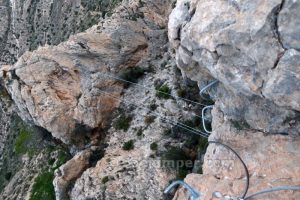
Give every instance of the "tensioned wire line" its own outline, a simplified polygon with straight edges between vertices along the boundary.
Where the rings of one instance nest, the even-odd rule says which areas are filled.
[[[111,97],[119,101],[128,106],[133,106],[137,108],[139,108],[145,110],[162,119],[175,126],[177,126],[181,128],[186,130],[203,137],[208,138],[209,135],[205,133],[200,130],[196,129],[185,124],[181,123],[177,121],[171,120],[149,109],[139,106],[136,105],[123,102],[121,98],[116,97],[98,88],[99,92]],[[144,116],[144,115],[137,113],[140,115]]]
[[[151,88],[147,87],[144,85],[130,81],[123,79],[119,77],[116,77],[111,75],[100,73],[100,76],[102,76],[114,79],[128,83],[133,84],[140,87],[147,89],[150,89],[151,91]],[[203,106],[208,106],[205,104],[201,103],[191,100],[181,97],[167,93],[162,91],[157,90],[155,90],[159,93],[170,96],[174,98],[175,98],[187,101],[188,102],[197,104]]]
[[[144,86],[144,85],[133,82],[123,79],[122,78],[100,73],[100,76],[105,77],[106,77],[117,80],[132,84],[133,84],[139,87],[151,90],[151,88]],[[208,105],[197,102],[184,98],[178,96],[172,95],[168,93],[157,90],[156,91],[156,92],[167,95],[172,97],[181,99],[187,101],[195,103],[202,106],[206,106]],[[192,115],[200,118],[201,120],[202,118],[203,117],[196,114],[192,113]]]
[[[119,98],[112,95],[107,92],[104,91],[99,89],[101,94],[102,93],[103,93],[113,98],[119,100],[117,101],[122,101],[122,103],[123,103],[128,106],[135,106],[137,108],[143,109],[154,114],[156,116],[163,119],[163,120],[168,121],[169,121],[169,123],[182,128],[200,136],[208,138],[209,135],[197,129],[195,129],[185,124],[181,123],[177,121],[171,120],[149,109],[132,104],[125,103]]]

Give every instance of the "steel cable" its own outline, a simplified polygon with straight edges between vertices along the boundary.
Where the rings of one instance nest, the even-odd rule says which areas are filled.
[[[148,111],[149,112],[154,113],[152,114],[158,117],[167,121],[169,121],[169,123],[182,128],[200,136],[207,138],[208,138],[209,135],[197,129],[191,127],[185,124],[172,120],[169,119],[164,116],[161,115],[149,109],[135,105],[122,102],[126,105],[129,106],[135,106],[137,108],[143,109]],[[98,89],[100,93],[102,93],[115,99],[119,101],[121,101],[121,99],[110,94],[109,93],[102,90]]]
[[[152,89],[141,84],[136,83],[131,81],[126,80],[119,77],[116,77],[114,76],[101,73],[100,72],[100,76],[102,76],[110,78],[121,81],[128,83],[133,84],[140,87],[147,89],[151,89],[150,90]],[[157,92],[165,95],[171,96],[171,97],[184,100],[188,102],[197,104],[203,106],[208,106],[205,104],[201,103],[188,99],[174,95],[161,91],[157,90]]]
[[[213,81],[201,89],[199,95],[200,93],[200,96],[204,99],[209,100],[209,99],[205,97],[204,93],[206,90],[214,85],[220,81],[216,80],[214,81]]]
[[[224,147],[230,151],[235,154],[235,156],[239,159],[242,164],[245,171],[246,177],[246,185],[244,191],[242,195],[242,199],[246,197],[249,187],[250,178],[249,171],[245,163],[236,151],[227,145],[217,141],[208,141],[208,144],[216,144],[220,145]]]

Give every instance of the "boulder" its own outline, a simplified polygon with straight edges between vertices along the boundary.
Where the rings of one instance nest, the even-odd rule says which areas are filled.
[[[56,196],[56,200],[63,200],[68,198],[67,192],[69,187],[76,179],[80,177],[83,172],[89,167],[89,160],[92,153],[90,150],[85,150],[83,151],[78,153],[70,160],[60,167],[55,171],[55,177],[53,181]]]

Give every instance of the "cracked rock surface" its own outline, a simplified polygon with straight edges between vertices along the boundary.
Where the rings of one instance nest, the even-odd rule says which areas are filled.
[[[218,1],[207,0],[203,1],[191,0],[180,0],[169,17],[169,38],[172,45],[176,50],[176,60],[178,65],[187,76],[198,82],[199,86],[203,87],[209,82],[216,79],[220,82],[215,98],[221,106],[224,113],[231,119],[239,118],[246,121],[253,128],[267,132],[278,133],[284,132],[298,135],[297,125],[290,126],[289,123],[298,116],[300,102],[299,87],[294,86],[300,84],[299,61],[297,46],[299,28],[294,26],[299,22],[299,14],[293,11],[299,7],[299,1],[282,1],[278,0],[264,1]],[[266,123],[255,122],[253,118],[263,121],[269,118],[274,118]],[[274,115],[270,112],[264,112],[265,107],[278,114]],[[253,104],[253,112],[239,112],[248,108],[252,109]],[[264,115],[257,114],[264,113]]]
[[[46,46],[32,52],[27,52],[20,58],[16,64],[10,67],[3,67],[2,76],[6,83],[7,88],[20,111],[22,118],[46,129],[55,137],[66,143],[71,143],[72,135],[82,135],[90,131],[95,128],[104,128],[110,116],[110,113],[118,106],[118,102],[105,94],[105,92],[118,98],[124,86],[113,79],[107,78],[107,76],[115,76],[122,73],[122,70],[134,67],[151,55],[152,57],[156,54],[152,52],[159,47],[160,41],[165,36],[161,34],[160,26],[161,20],[155,20],[163,17],[158,14],[149,12],[145,12],[145,20],[141,19],[137,20],[128,18],[135,13],[128,13],[120,8],[111,18],[101,22],[96,26],[83,33],[72,36],[69,40],[57,46]],[[131,5],[133,10],[143,9],[139,3]]]
[[[266,188],[282,185],[299,186],[299,169],[298,156],[299,148],[299,121],[300,91],[298,85],[300,85],[299,26],[300,17],[297,11],[300,7],[299,1],[263,0],[228,1],[218,0],[179,0],[169,17],[168,34],[171,45],[175,49],[177,65],[186,76],[198,82],[199,87],[202,88],[213,80],[220,81],[214,87],[209,89],[210,96],[215,100],[213,115],[213,125],[210,140],[219,140],[237,150],[249,168],[250,172],[250,194]],[[219,190],[223,195],[222,200],[227,195],[232,196],[236,199],[243,191],[245,176],[239,163],[231,157],[230,153],[215,145],[209,145],[204,161],[204,170],[202,175],[191,174],[184,180],[203,193],[203,199],[214,199],[212,193]],[[299,193],[293,192],[281,192],[258,197],[256,199],[299,199]],[[187,199],[187,192],[180,189],[174,199]]]

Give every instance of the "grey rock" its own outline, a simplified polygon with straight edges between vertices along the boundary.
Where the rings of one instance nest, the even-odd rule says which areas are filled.
[[[290,121],[297,118],[300,104],[299,91],[295,85],[299,85],[299,72],[297,68],[300,61],[297,50],[288,48],[297,47],[298,25],[298,15],[296,11],[299,1],[284,1],[279,0],[263,1],[254,0],[238,1],[214,1],[210,0],[200,1],[188,1],[180,0],[170,15],[169,26],[169,41],[176,50],[176,60],[178,67],[182,70],[184,75],[198,82],[200,89],[216,78],[220,83],[216,94],[210,94],[221,106],[222,111],[231,119],[246,121],[252,128],[272,133],[292,133],[298,135],[297,130],[298,125],[290,125]]]
[[[273,31],[275,24],[275,12],[282,1],[277,0],[267,1],[243,1],[232,4],[228,1],[214,1],[208,0],[197,3],[195,13],[179,27],[169,22],[169,32],[180,32],[180,46],[184,47],[187,51],[178,50],[177,55],[184,63],[188,65],[188,61],[192,62],[191,60],[199,62],[199,68],[207,68],[213,77],[217,78],[233,91],[244,93],[246,95],[260,95],[260,89],[262,86],[264,78],[267,74],[269,69],[273,68],[276,63],[278,55],[283,52],[279,42]],[[178,6],[172,11],[174,14],[182,12],[182,8]],[[177,42],[173,37],[170,37],[171,44]],[[190,52],[191,59],[187,58],[186,52]],[[202,53],[197,53],[198,51],[205,52],[204,57]],[[199,70],[199,78],[203,70]],[[178,1],[180,6],[182,1]]]
[[[276,68],[270,73],[270,77],[266,83],[263,89],[263,95],[268,98],[273,100],[277,105],[287,107],[295,110],[300,111],[300,87],[299,89],[300,81],[300,52],[292,49],[286,51],[282,58],[280,60]]]
[[[285,48],[289,49],[292,48],[299,50],[300,50],[300,15],[299,11],[300,7],[300,3],[299,1],[291,0],[285,0],[283,4],[283,6],[279,14],[278,19],[278,30],[280,34],[281,40]]]

